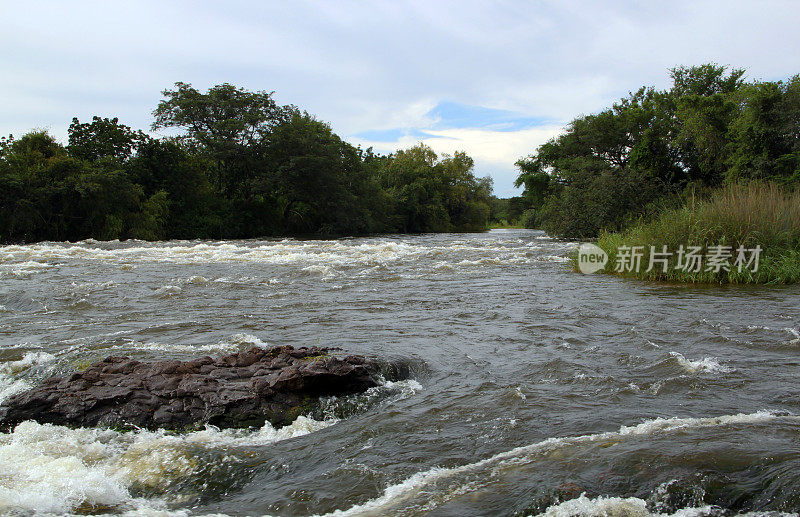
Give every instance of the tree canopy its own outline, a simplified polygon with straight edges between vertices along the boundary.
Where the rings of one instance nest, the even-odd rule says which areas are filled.
[[[381,155],[349,145],[332,131],[329,125],[293,106],[279,106],[268,91],[250,92],[226,83],[202,92],[185,83],[176,83],[174,89],[167,89],[154,114],[153,130],[170,129],[173,136],[154,138],[113,118],[94,116],[91,122],[71,121],[68,146],[63,146],[44,131],[34,131],[16,140],[13,136],[0,139],[0,241],[107,239],[238,238],[298,235],[357,235],[381,232],[477,231],[487,229],[491,200],[491,180],[474,177],[472,159],[463,153],[438,158],[432,150],[422,145],[390,155]]]
[[[644,86],[601,112],[575,118],[563,133],[540,146],[535,153],[518,161],[519,174],[516,184],[525,188],[523,195],[542,227],[554,235],[583,238],[596,236],[601,230],[620,230],[635,219],[652,217],[663,207],[679,204],[687,196],[706,192],[727,183],[763,178],[797,185],[800,172],[800,76],[777,82],[744,82],[744,71],[714,64],[671,69],[672,87],[663,91]]]

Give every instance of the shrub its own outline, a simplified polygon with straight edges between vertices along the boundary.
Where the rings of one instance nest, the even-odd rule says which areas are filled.
[[[679,209],[669,210],[650,222],[635,226],[624,232],[602,234],[597,242],[610,256],[605,271],[613,274],[619,246],[643,246],[642,269],[625,275],[652,280],[669,280],[710,283],[789,283],[800,282],[800,191],[788,191],[773,183],[754,182],[747,185],[730,185],[719,190],[708,199]],[[675,269],[676,257],[671,257],[666,274],[660,266],[649,272],[645,271],[650,259],[650,246],[660,251],[664,245],[673,253],[681,246],[702,246],[705,252],[709,246],[720,245],[731,246],[735,259],[737,247],[752,249],[759,245],[762,250],[758,270],[754,272],[747,268],[716,271],[685,272]]]

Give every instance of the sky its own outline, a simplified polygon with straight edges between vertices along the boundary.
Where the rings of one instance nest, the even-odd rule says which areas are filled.
[[[514,163],[557,134],[576,116],[598,112],[642,85],[668,88],[670,67],[711,62],[745,68],[749,79],[778,80],[800,73],[800,1],[644,1],[622,0],[597,2],[545,1],[246,1],[25,1],[0,0],[0,135],[20,135],[32,129],[46,129],[64,143],[73,116],[87,122],[92,116],[115,117],[134,128],[148,130],[162,91],[180,80],[202,90],[225,82],[254,91],[273,91],[278,104],[293,104],[325,121],[346,141],[387,153],[423,142],[441,154],[463,150],[475,159],[475,175],[492,177],[498,197],[516,196]]]

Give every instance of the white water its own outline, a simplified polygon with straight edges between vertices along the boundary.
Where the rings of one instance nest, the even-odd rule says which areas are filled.
[[[670,352],[670,354],[678,363],[683,368],[689,373],[693,374],[702,372],[703,373],[729,373],[735,371],[735,369],[721,364],[716,357],[707,357],[697,360],[689,360],[681,354],[677,352]]]
[[[106,248],[96,247],[96,242],[86,241],[72,245],[49,243],[0,246],[0,275],[25,276],[77,260],[116,263],[131,269],[138,263],[168,263],[194,265],[214,263],[252,263],[297,266],[307,273],[324,277],[333,276],[337,270],[348,270],[354,267],[385,267],[392,264],[413,262],[422,258],[439,259],[438,267],[469,268],[507,264],[526,264],[543,261],[566,261],[563,255],[537,255],[530,253],[543,247],[533,243],[521,247],[517,239],[507,241],[457,241],[445,246],[422,245],[401,240],[388,239],[376,242],[356,244],[348,241],[298,241],[288,240],[272,242],[246,243],[211,242],[207,243],[185,242],[157,246],[131,241],[124,247]],[[192,284],[201,285],[209,281],[205,277],[194,275],[187,280]],[[161,294],[174,295],[178,286],[166,286]],[[563,243],[564,250],[572,247],[574,243]]]
[[[563,263],[571,246],[528,231],[465,235],[383,237],[333,241],[296,241],[57,243],[0,247],[0,326],[3,360],[12,360],[0,373],[0,389],[21,390],[47,374],[65,373],[110,353],[150,360],[217,355],[252,346],[337,346],[350,353],[408,360],[418,381],[406,381],[347,400],[327,399],[315,422],[343,419],[333,428],[274,448],[270,429],[257,447],[246,444],[259,436],[251,430],[233,445],[211,428],[209,441],[136,433],[80,438],[81,433],[58,428],[24,444],[29,453],[9,449],[7,476],[0,463],[0,484],[8,501],[27,515],[37,503],[56,512],[103,511],[134,515],[189,515],[195,503],[236,515],[303,515],[333,511],[341,515],[419,515],[429,510],[473,507],[475,514],[507,515],[514,508],[530,507],[534,491],[552,489],[547,477],[580,475],[582,465],[563,463],[586,459],[589,471],[608,465],[614,475],[629,475],[628,463],[653,452],[674,459],[681,483],[720,467],[739,475],[763,467],[756,480],[783,488],[776,497],[793,497],[797,458],[780,456],[796,442],[796,419],[754,412],[761,407],[798,412],[796,370],[800,322],[796,288],[703,288],[632,282],[602,275],[573,275]],[[584,515],[634,513],[642,502],[624,498],[634,494],[652,502],[632,480],[622,488],[601,478],[578,483],[594,497],[547,509]],[[617,426],[658,415],[717,415],[737,412],[731,425],[716,419],[650,419],[627,435]],[[681,462],[695,435],[706,456]],[[73,453],[52,451],[61,436],[78,443]],[[781,502],[761,501],[759,507],[776,508]],[[0,435],[0,446],[11,445],[9,435]],[[272,460],[278,448],[287,458]]]
[[[698,517],[719,515],[719,509],[709,506],[683,508],[671,514],[652,512],[647,509],[647,502],[642,499],[633,497],[627,498],[599,496],[595,498],[589,498],[584,493],[578,497],[550,507],[544,512],[537,516],[542,517]],[[753,517],[795,517],[799,514],[776,512],[750,512],[739,515]]]
[[[268,446],[277,442],[303,436],[326,428],[340,421],[332,415],[337,399],[332,397],[324,402],[329,409],[323,421],[300,415],[292,424],[277,429],[268,423],[258,430],[234,429],[221,430],[209,425],[205,430],[175,435],[164,431],[141,430],[123,433],[108,429],[86,428],[71,429],[66,427],[27,421],[20,424],[10,433],[0,433],[0,514],[12,511],[28,511],[38,513],[69,513],[80,507],[100,507],[130,515],[189,515],[184,511],[167,511],[167,504],[177,502],[176,497],[187,498],[194,494],[186,492],[168,499],[133,497],[132,488],[163,492],[166,487],[208,471],[248,460],[246,448]],[[375,399],[390,396],[390,401],[410,397],[423,388],[416,380],[389,382],[361,394],[355,402],[365,407]],[[18,372],[32,365],[54,359],[48,353],[27,353],[24,360],[3,364],[4,368]],[[221,460],[218,454],[212,460],[199,457],[198,450],[224,454]],[[235,336],[244,341],[261,341],[252,336]]]
[[[38,352],[26,352],[22,359],[15,361],[0,363],[0,403],[15,394],[29,389],[31,387],[27,380],[16,378],[21,372],[35,366],[48,363],[54,360],[55,356],[46,352],[36,351]]]
[[[18,425],[12,433],[0,434],[0,514],[14,510],[42,513],[67,513],[82,505],[110,507],[119,510],[137,510],[148,511],[165,507],[163,500],[134,498],[129,491],[132,486],[156,488],[180,481],[208,466],[195,456],[192,448],[229,449],[223,461],[236,462],[244,460],[235,449],[250,446],[263,446],[315,432],[335,424],[336,420],[317,421],[301,415],[290,425],[277,429],[268,424],[257,430],[220,430],[210,427],[204,430],[180,435],[170,435],[164,432],[139,431],[128,433],[97,429],[74,429],[29,421]]]
[[[500,453],[480,461],[452,468],[433,468],[423,472],[419,472],[399,483],[388,486],[381,496],[345,510],[337,510],[322,517],[338,517],[379,514],[386,512],[392,507],[416,496],[427,486],[435,482],[491,467],[495,469],[508,466],[526,463],[545,453],[562,448],[600,442],[612,442],[631,436],[639,436],[673,432],[679,430],[690,431],[696,429],[736,425],[762,424],[781,419],[790,420],[800,424],[800,416],[781,416],[765,410],[750,414],[741,414],[702,418],[658,418],[631,426],[622,426],[619,430],[571,437],[555,437]],[[601,498],[595,510],[619,502],[629,509],[641,508],[636,499]],[[604,514],[599,515],[646,515],[637,513],[630,514],[624,511],[620,513]],[[478,487],[474,482],[469,485],[469,490],[474,490]],[[591,512],[585,514],[580,512],[571,515],[598,515]],[[554,515],[565,515],[554,508]],[[461,491],[453,490],[450,495],[458,495]],[[439,497],[440,502],[447,498]]]

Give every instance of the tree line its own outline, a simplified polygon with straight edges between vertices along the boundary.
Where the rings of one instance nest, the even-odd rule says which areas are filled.
[[[703,198],[722,186],[759,180],[774,182],[792,189],[800,184],[800,75],[781,81],[744,81],[745,70],[712,64],[698,66],[673,68],[670,72],[673,86],[665,90],[643,87],[599,113],[577,117],[567,127],[565,132],[539,147],[535,153],[516,162],[520,172],[516,186],[524,186],[523,199],[533,216],[529,223],[553,235],[570,238],[596,237],[602,231],[619,231],[634,223],[649,220],[663,211]]]
[[[492,196],[492,179],[475,177],[473,160],[463,152],[440,156],[423,144],[385,156],[350,145],[333,132],[329,125],[292,105],[278,105],[268,91],[251,92],[226,83],[202,92],[185,83],[178,83],[163,92],[164,97],[155,110],[152,130],[165,129],[178,135],[156,138],[110,118],[94,117],[89,123],[73,119],[65,146],[44,131],[33,131],[17,139],[12,136],[0,138],[0,242],[71,241],[86,239],[211,239],[283,236],[324,236],[485,230],[498,200]]]

